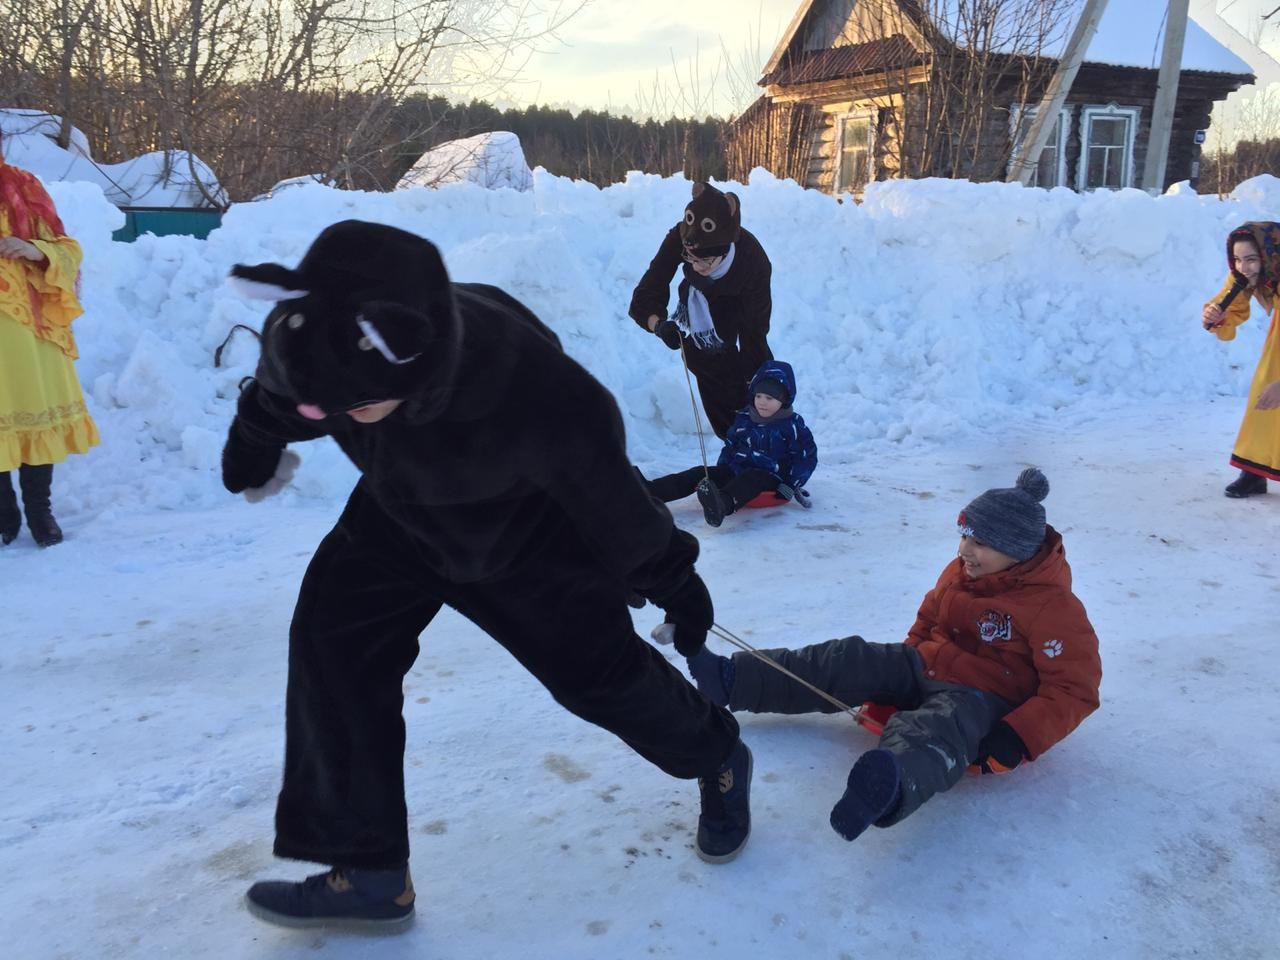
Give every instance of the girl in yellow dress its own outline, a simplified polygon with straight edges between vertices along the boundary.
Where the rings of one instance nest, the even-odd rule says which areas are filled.
[[[78,354],[70,323],[83,312],[76,291],[82,252],[77,242],[67,236],[48,193],[33,175],[5,162],[0,137],[0,543],[7,544],[16,539],[22,522],[10,473],[17,469],[28,526],[37,544],[44,547],[61,542],[63,534],[51,512],[50,494],[53,466],[72,453],[83,453],[99,442],[98,431],[87,410],[73,363]]]
[[[1227,497],[1239,498],[1267,493],[1267,480],[1280,481],[1280,294],[1280,222],[1250,222],[1231,232],[1227,240],[1227,255],[1230,275],[1222,291],[1202,310],[1202,325],[1223,341],[1235,339],[1237,327],[1249,318],[1251,296],[1271,314],[1271,321],[1251,387],[1245,415],[1229,462],[1242,472],[1224,490]]]

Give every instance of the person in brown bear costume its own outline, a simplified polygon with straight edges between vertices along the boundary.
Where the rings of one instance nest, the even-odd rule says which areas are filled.
[[[704,410],[715,434],[724,440],[756,369],[774,357],[767,342],[771,315],[771,263],[757,238],[741,226],[739,197],[698,181],[680,222],[670,229],[633,293],[628,315],[642,328],[657,335],[671,350],[683,349],[688,369],[696,379]],[[675,309],[668,318],[669,285],[677,269],[682,268]]]
[[[248,890],[247,907],[261,919],[285,926],[343,925],[402,930],[414,911],[404,777],[403,679],[419,652],[418,636],[448,604],[503,645],[568,711],[605,729],[671,776],[700,779],[701,809],[694,849],[707,862],[725,862],[738,854],[748,837],[751,756],[730,713],[706,700],[634,630],[626,602],[635,593],[664,609],[682,654],[700,650],[714,617],[710,595],[694,567],[699,545],[646,490],[627,458],[622,419],[610,393],[562,350],[557,336],[517,300],[492,285],[451,283],[436,246],[414,234],[379,224],[345,220],[322,231],[294,270],[279,264],[237,265],[232,274],[242,292],[276,302],[264,323],[259,368],[242,389],[222,457],[226,489],[256,501],[287,484],[299,460],[287,445],[329,435],[362,473],[340,517],[307,566],[290,628],[283,784],[276,810],[275,854],[331,867],[303,881],[262,880]],[[499,790],[484,801],[502,832],[520,833],[512,797]],[[527,417],[529,398],[550,395],[573,413],[573,430],[559,417]]]

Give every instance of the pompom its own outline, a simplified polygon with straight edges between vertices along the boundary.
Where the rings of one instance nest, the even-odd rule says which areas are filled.
[[[1016,481],[1016,487],[1023,490],[1037,502],[1043,501],[1049,492],[1050,488],[1048,480],[1038,468],[1028,467],[1021,472]]]

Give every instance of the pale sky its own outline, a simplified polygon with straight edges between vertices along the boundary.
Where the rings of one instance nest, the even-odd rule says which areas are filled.
[[[522,72],[524,82],[508,89],[511,100],[519,104],[570,105],[623,112],[637,111],[680,116],[736,112],[756,98],[762,68],[800,4],[800,0],[593,0],[561,30],[561,43],[545,43],[546,52],[534,55]]]
[[[605,109],[620,113],[690,116],[737,113],[760,93],[755,81],[802,0],[588,0],[585,8],[560,31],[560,40],[542,42],[543,52],[534,54],[521,71],[521,81],[506,88],[511,103]],[[1244,33],[1260,34],[1260,46],[1280,58],[1280,11],[1264,24],[1260,17],[1280,6],[1280,0],[1208,0],[1227,21]],[[1248,88],[1231,100],[1248,99],[1256,90]],[[1223,116],[1220,127],[1236,125]]]

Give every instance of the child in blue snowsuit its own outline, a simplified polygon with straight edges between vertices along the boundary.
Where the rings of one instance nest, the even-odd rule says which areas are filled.
[[[739,411],[730,427],[716,465],[706,470],[700,466],[647,481],[652,494],[667,503],[697,493],[707,524],[718,527],[725,518],[764,491],[774,491],[784,500],[796,499],[807,507],[808,496],[803,487],[817,466],[817,448],[810,431],[791,405],[796,394],[795,376],[790,364],[772,359],[760,365],[748,388],[748,405]]]

